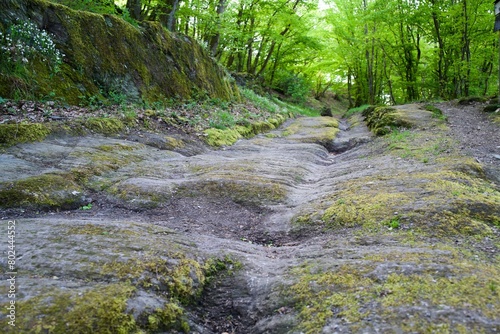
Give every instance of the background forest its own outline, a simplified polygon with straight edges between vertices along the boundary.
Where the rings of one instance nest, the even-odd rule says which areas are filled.
[[[53,0],[73,8],[103,13],[120,15],[132,24],[145,20],[160,21],[168,30],[192,36],[206,47],[215,58],[231,71],[256,79],[265,86],[273,88],[291,97],[296,102],[301,102],[310,94],[320,97],[330,90],[348,97],[350,106],[385,103],[396,104],[419,100],[450,99],[467,96],[494,94],[497,88],[497,36],[493,31],[494,15],[491,1],[475,0],[348,0],[259,0]]]

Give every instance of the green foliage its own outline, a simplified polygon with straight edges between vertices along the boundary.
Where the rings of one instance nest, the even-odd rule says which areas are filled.
[[[110,101],[112,104],[119,105],[123,105],[126,103],[127,99],[127,94],[126,96],[123,92],[112,90],[109,93]]]
[[[390,230],[395,229],[401,228],[400,227],[400,220],[399,216],[396,216],[391,219],[387,221],[386,221],[382,223],[387,226]]]
[[[85,210],[83,211],[90,210],[92,209],[92,204],[90,203],[88,204],[81,207],[80,206],[80,210]]]
[[[348,118],[354,114],[358,113],[362,113],[370,107],[370,105],[366,104],[360,106],[359,107],[351,108],[344,114],[344,117]]]
[[[496,70],[498,54],[495,45],[495,34],[483,33],[491,29],[491,5],[479,0],[472,0],[465,2],[452,2],[434,1],[421,5],[415,2],[386,1],[356,2],[348,0],[336,0],[333,8],[325,12],[324,19],[330,26],[325,28],[332,41],[330,59],[337,64],[337,74],[344,78],[344,82],[350,82],[349,93],[356,104],[366,103],[375,104],[401,104],[410,101],[459,98],[465,96],[486,96],[494,92],[496,85]]]
[[[425,110],[427,110],[432,112],[432,117],[435,118],[445,121],[447,120],[447,118],[440,109],[432,105],[428,104],[426,105],[425,106]]]
[[[306,98],[310,93],[311,87],[308,81],[302,76],[292,74],[288,74],[282,78],[278,83],[278,87],[288,96],[291,97],[292,101],[296,103],[301,103],[305,102]]]
[[[25,21],[10,26],[5,34],[0,31],[0,72],[21,76],[29,72],[33,71],[33,62],[38,61],[45,62],[50,68],[53,73],[57,73],[62,62],[63,55],[57,48],[53,41],[53,37],[43,30],[38,29],[37,25],[29,21]]]
[[[92,109],[92,110],[96,110],[104,105],[102,98],[101,97],[95,95],[89,96],[80,95],[79,98],[80,102],[79,105],[83,107],[88,107]]]
[[[229,128],[233,127],[236,123],[234,116],[230,113],[225,111],[217,111],[217,112],[211,115],[211,119],[209,123],[210,127],[223,130]]]
[[[275,113],[278,109],[277,105],[267,98],[260,95],[256,94],[253,90],[245,88],[242,88],[241,91],[242,96],[250,101],[254,104],[259,108],[263,109],[271,113]]]

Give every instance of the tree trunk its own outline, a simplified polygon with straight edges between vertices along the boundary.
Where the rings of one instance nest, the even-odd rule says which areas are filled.
[[[217,12],[217,30],[215,34],[210,38],[210,43],[209,43],[211,55],[215,57],[217,54],[217,52],[220,40],[220,30],[221,26],[220,21],[221,20],[220,16],[224,13],[226,6],[226,0],[219,0],[217,7],[216,14]]]
[[[172,8],[168,16],[167,27],[168,30],[173,32],[176,30],[175,21],[175,16],[178,8],[179,2],[181,0],[174,0],[172,6]]]
[[[142,6],[141,0],[127,0],[126,7],[128,10],[131,17],[132,18],[136,20],[140,20],[142,19],[141,14],[141,4]]]
[[[368,104],[374,104],[374,86],[373,63],[373,54],[370,54],[370,48],[369,46],[370,42],[368,36],[368,26],[369,25],[365,24],[364,28],[365,38],[366,36],[365,43],[365,49],[366,71],[366,79],[368,91]],[[367,9],[367,0],[363,0],[363,7],[366,12]]]
[[[436,38],[438,45],[438,62],[436,71],[437,77],[437,85],[436,90],[438,98],[439,97],[445,98],[445,90],[447,79],[447,69],[445,66],[445,48],[444,41],[441,34],[440,23],[437,13],[433,8],[432,16]],[[435,2],[431,2],[434,7]]]
[[[469,96],[470,78],[471,56],[470,47],[469,24],[468,19],[469,21],[467,5],[467,0],[463,0],[463,7],[462,5],[463,13],[463,18],[464,22],[462,38],[462,53],[461,58],[463,63],[465,67],[465,72],[462,76],[461,85],[461,92],[463,96]]]

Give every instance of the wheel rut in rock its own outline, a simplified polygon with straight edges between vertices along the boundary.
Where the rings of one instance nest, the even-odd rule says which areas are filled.
[[[462,155],[451,140],[448,125],[437,120],[428,122],[428,113],[417,104],[386,112],[390,117],[408,116],[414,126],[382,137],[373,137],[359,114],[339,122],[332,118],[303,118],[287,121],[282,127],[217,151],[199,149],[196,155],[163,150],[138,142],[100,137],[78,138],[78,145],[69,145],[66,139],[57,138],[7,149],[1,158],[24,173],[6,172],[2,190],[29,185],[28,180],[51,181],[42,191],[29,187],[29,196],[50,202],[71,198],[82,205],[91,199],[92,209],[37,214],[34,208],[4,210],[1,216],[19,221],[19,248],[21,305],[35,305],[37,310],[47,310],[58,300],[70,300],[79,307],[77,296],[88,296],[97,290],[101,295],[128,296],[122,312],[133,316],[135,326],[150,332],[161,331],[177,332],[189,327],[190,333],[409,332],[433,329],[437,322],[453,328],[491,332],[500,328],[497,299],[499,239],[498,226],[500,198],[497,187],[484,177],[481,164]],[[21,324],[33,324],[39,316],[27,308]],[[65,187],[58,183],[62,177],[70,181]],[[107,298],[119,306],[124,300]],[[418,123],[425,118],[425,129]]]

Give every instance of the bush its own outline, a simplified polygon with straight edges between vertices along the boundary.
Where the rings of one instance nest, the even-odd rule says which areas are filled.
[[[280,80],[278,84],[278,88],[283,91],[285,95],[291,97],[293,102],[300,103],[305,102],[307,97],[311,90],[310,84],[304,77],[292,74],[291,74],[284,77]]]
[[[46,31],[38,29],[37,25],[28,21],[18,23],[10,26],[5,34],[0,32],[0,71],[8,74],[21,75],[25,73],[34,61],[39,61],[46,62],[50,67],[52,72],[57,72],[62,61],[63,54],[58,50],[50,35]]]

